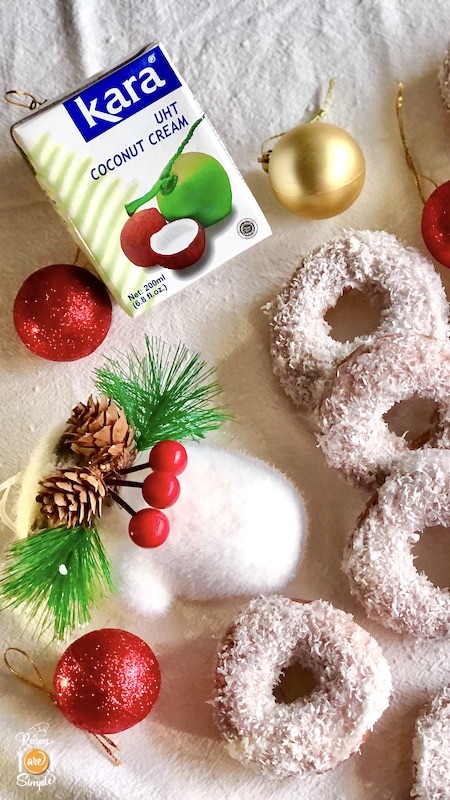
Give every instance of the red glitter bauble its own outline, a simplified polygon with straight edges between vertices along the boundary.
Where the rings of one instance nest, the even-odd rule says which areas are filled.
[[[171,440],[163,440],[156,444],[151,450],[149,456],[149,466],[154,470],[158,470],[172,473],[177,476],[184,471],[187,465],[188,458],[186,450],[181,443]]]
[[[162,509],[170,507],[178,500],[180,493],[180,485],[178,479],[173,473],[160,471],[154,471],[145,478],[142,488],[142,493],[145,500],[149,505],[157,509]]]
[[[424,206],[421,225],[422,234],[424,242],[432,256],[442,265],[450,268],[450,180],[437,188],[430,196]]]
[[[21,286],[14,303],[14,324],[18,335],[27,348],[40,357],[53,361],[73,361],[89,355],[99,346],[106,336],[111,324],[112,310],[110,298],[104,284],[94,275],[85,269],[69,264],[54,264],[38,270],[30,275]]]
[[[146,508],[134,513],[130,520],[128,531],[133,542],[139,546],[147,548],[153,548],[162,545],[166,540],[170,531],[170,524],[166,515],[161,511],[154,508]]]
[[[58,662],[54,677],[54,700],[63,715],[75,726],[95,734],[113,734],[132,727],[147,716],[158,697],[161,681],[159,665],[156,657],[148,645],[140,638],[124,630],[107,628],[87,633],[69,646]]]

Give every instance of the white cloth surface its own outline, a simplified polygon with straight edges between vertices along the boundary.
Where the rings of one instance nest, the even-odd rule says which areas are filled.
[[[344,540],[365,503],[366,493],[351,487],[325,464],[308,419],[293,409],[270,371],[268,320],[260,310],[293,271],[303,253],[348,228],[386,229],[426,253],[420,232],[421,203],[403,155],[395,115],[397,80],[405,81],[405,127],[419,169],[441,183],[450,178],[450,125],[437,88],[437,71],[447,46],[449,33],[448,3],[443,0],[315,0],[311,1],[173,0],[16,0],[0,3],[2,89],[25,88],[40,98],[57,96],[152,40],[162,40],[226,144],[274,229],[272,237],[134,321],[116,306],[111,331],[100,349],[85,360],[66,364],[45,362],[30,354],[17,339],[12,322],[12,302],[24,278],[42,265],[73,261],[76,247],[9,137],[9,125],[27,112],[2,102],[0,109],[1,406],[2,410],[1,480],[19,471],[50,421],[65,420],[72,406],[91,392],[91,372],[114,347],[142,346],[144,333],[160,335],[172,345],[182,341],[217,366],[226,401],[237,420],[210,440],[249,453],[275,465],[292,479],[306,499],[310,523],[308,551],[302,567],[285,594],[309,599],[322,597],[349,612],[378,639],[390,664],[395,688],[391,705],[360,752],[331,773],[305,780],[266,781],[229,758],[214,726],[209,707],[216,642],[245,600],[205,603],[177,601],[166,617],[153,622],[129,615],[115,599],[95,613],[91,627],[123,627],[143,637],[158,654],[162,670],[162,695],[144,723],[115,737],[122,748],[123,767],[113,767],[92,738],[71,726],[43,694],[23,684],[0,666],[0,798],[14,800],[33,795],[52,800],[161,800],[182,797],[186,800],[270,800],[406,800],[412,785],[412,738],[415,717],[423,702],[450,680],[450,641],[423,643],[405,639],[369,621],[351,597],[340,564]],[[338,218],[316,222],[297,219],[279,206],[256,159],[263,139],[305,121],[324,95],[331,76],[338,80],[327,120],[343,127],[359,141],[368,163],[365,190],[352,208]],[[17,786],[17,734],[42,721],[49,723],[49,752],[57,782],[40,790]],[[34,656],[49,682],[64,645],[34,638],[22,614],[0,613],[1,647],[20,646]],[[428,569],[441,565],[441,578],[447,586],[450,543],[438,531],[426,547]],[[5,546],[12,534],[4,528],[0,537]],[[449,287],[447,271],[438,267]]]

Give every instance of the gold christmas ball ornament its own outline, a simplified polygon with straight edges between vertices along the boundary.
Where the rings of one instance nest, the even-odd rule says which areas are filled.
[[[365,178],[365,160],[359,145],[347,132],[336,126],[321,122],[308,122],[297,127],[282,135],[271,151],[262,158],[263,167],[268,173],[272,188],[279,202],[291,212],[302,217],[314,219],[330,218],[343,212],[352,205],[359,195],[363,187]]]

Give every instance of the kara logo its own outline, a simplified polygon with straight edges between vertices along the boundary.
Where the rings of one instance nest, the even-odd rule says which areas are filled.
[[[105,111],[101,111],[97,106],[99,98],[94,98],[87,107],[81,96],[77,97],[74,101],[87,121],[90,128],[94,127],[100,119],[115,124],[119,122],[124,118],[120,114],[133,103],[139,102],[141,93],[151,94],[166,85],[166,79],[160,79],[153,67],[148,67],[141,70],[138,75],[126,79],[120,87],[114,87],[106,91],[103,98],[103,102],[107,101],[105,107]],[[134,85],[139,81],[139,96]]]
[[[135,113],[160,99],[181,86],[181,82],[159,47],[155,47],[151,52],[147,52],[83,90],[76,96],[62,103],[86,142],[91,140]]]

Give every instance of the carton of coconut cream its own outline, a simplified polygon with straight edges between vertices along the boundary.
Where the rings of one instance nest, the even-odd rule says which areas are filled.
[[[31,165],[39,182],[54,203],[80,247],[123,309],[135,317],[270,234],[270,229],[259,207],[222,143],[160,44],[153,44],[110,71],[95,78],[70,95],[48,103],[12,128],[13,138]]]

